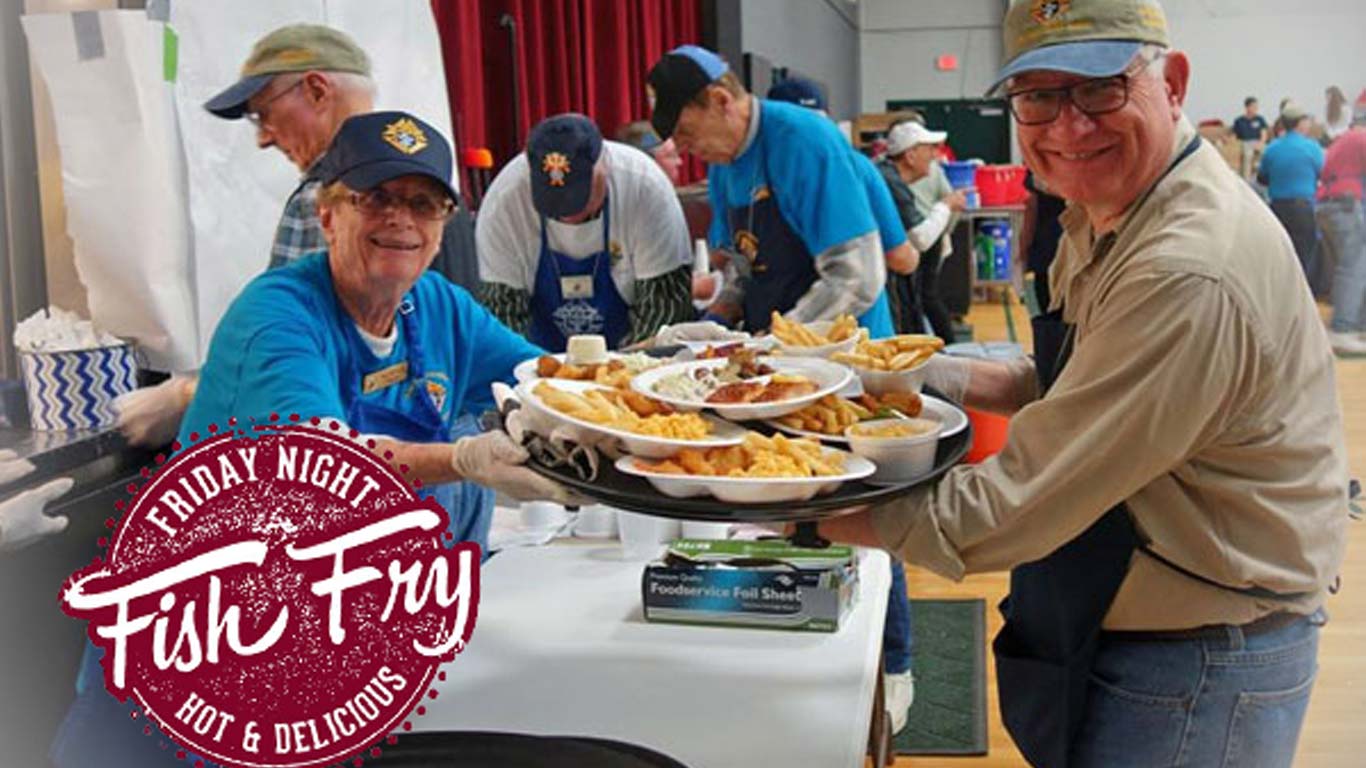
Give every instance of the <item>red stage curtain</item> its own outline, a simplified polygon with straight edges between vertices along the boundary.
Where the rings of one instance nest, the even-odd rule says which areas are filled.
[[[432,5],[441,40],[455,137],[460,148],[489,147],[498,168],[521,150],[529,128],[546,116],[569,111],[585,113],[610,138],[622,124],[649,117],[645,81],[650,66],[669,48],[700,41],[701,0],[433,0]],[[504,14],[514,19],[517,39],[517,104],[513,97],[513,62],[508,30],[499,23]]]

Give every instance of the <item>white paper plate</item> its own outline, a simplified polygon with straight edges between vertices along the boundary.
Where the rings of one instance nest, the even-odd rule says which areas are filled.
[[[761,403],[718,404],[697,400],[686,400],[654,392],[654,385],[661,379],[681,373],[689,374],[700,368],[724,368],[728,362],[724,359],[702,360],[670,364],[637,375],[631,382],[632,388],[636,391],[669,404],[680,410],[699,410],[705,408],[733,421],[774,418],[799,410],[808,404],[844,388],[854,376],[848,367],[820,359],[764,357],[758,360],[778,372],[803,375],[817,384],[816,392],[785,400]],[[754,380],[763,381],[763,376]]]
[[[715,347],[726,346],[741,343],[747,348],[767,352],[776,346],[775,340],[770,336],[756,338],[752,337],[727,341],[685,341],[681,343],[688,351],[693,358],[702,353],[709,347]]]
[[[530,381],[539,378],[537,368],[539,356],[522,361],[514,369],[515,380],[519,383]],[[617,352],[607,352],[608,360],[619,359],[622,355]],[[566,353],[550,355],[563,364],[566,358]],[[658,358],[661,365],[668,362],[667,358]]]
[[[952,403],[929,395],[921,394],[923,405],[921,416],[936,419],[945,425],[939,436],[945,438],[958,433],[968,425],[968,419],[965,412]],[[832,435],[795,428],[782,423],[776,419],[765,419],[765,423],[784,433],[796,436],[813,438],[827,443],[839,445],[848,445],[848,438],[843,435]]]
[[[826,453],[836,452],[844,455],[845,474],[833,476],[798,478],[763,478],[687,476],[654,472],[635,466],[635,457],[625,456],[617,460],[615,468],[625,474],[646,478],[655,488],[666,496],[681,498],[709,495],[723,502],[739,504],[806,501],[818,495],[836,491],[844,482],[862,479],[873,474],[877,468],[872,462],[854,454],[827,448]]]
[[[523,405],[555,425],[568,427],[569,437],[577,442],[599,443],[603,437],[617,439],[627,453],[640,457],[658,459],[674,456],[680,450],[688,447],[702,449],[742,444],[746,430],[727,421],[704,415],[704,419],[711,425],[712,434],[708,439],[692,441],[642,435],[601,425],[573,417],[548,406],[533,392],[541,382],[567,392],[580,393],[591,390],[606,390],[610,389],[592,382],[554,379],[533,379],[518,385],[515,392]]]

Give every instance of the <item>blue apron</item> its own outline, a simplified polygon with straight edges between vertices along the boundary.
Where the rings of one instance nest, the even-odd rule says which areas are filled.
[[[416,388],[409,413],[366,401],[360,395],[359,388],[366,372],[357,370],[343,376],[343,386],[351,390],[343,396],[351,402],[346,413],[348,425],[364,434],[378,434],[406,442],[425,443],[447,443],[458,437],[479,433],[474,417],[463,417],[453,428],[449,428],[424,384],[425,374],[421,338],[413,304],[406,296],[399,308],[399,317],[408,351],[408,379],[391,386],[400,386],[410,381]],[[450,516],[450,531],[456,541],[475,541],[486,558],[488,553],[487,539],[491,523],[494,495],[491,490],[470,482],[424,485],[419,496],[433,498],[445,508]]]
[[[804,242],[783,217],[773,190],[767,183],[766,155],[762,145],[748,204],[732,207],[726,212],[735,250],[748,260],[750,274],[742,302],[744,329],[753,333],[768,331],[772,311],[784,313],[791,309],[819,277],[813,256]],[[890,315],[883,291],[873,306],[859,318],[860,325],[871,329],[875,338],[891,334]],[[757,183],[760,170],[765,174],[764,184]]]
[[[531,300],[530,340],[549,352],[565,352],[568,337],[581,334],[604,335],[609,348],[616,349],[624,342],[630,330],[629,307],[619,292],[612,276],[612,256],[610,244],[610,205],[603,201],[603,248],[586,258],[574,258],[552,249],[548,242],[545,218],[541,217],[541,247]]]

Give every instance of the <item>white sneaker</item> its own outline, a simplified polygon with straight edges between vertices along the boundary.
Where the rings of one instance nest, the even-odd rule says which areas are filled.
[[[894,674],[884,674],[884,701],[886,709],[891,718],[891,725],[893,734],[898,733],[906,726],[908,718],[908,711],[914,700],[914,680],[912,672],[908,670],[904,673]]]
[[[1366,338],[1354,333],[1343,333],[1330,331],[1328,335],[1333,352],[1340,357],[1349,357],[1366,356]]]

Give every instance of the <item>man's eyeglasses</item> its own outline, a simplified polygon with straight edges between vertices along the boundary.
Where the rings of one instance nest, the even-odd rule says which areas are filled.
[[[265,120],[264,115],[267,107],[274,102],[299,87],[306,81],[301,78],[292,85],[280,91],[259,104],[256,109],[247,111],[243,114],[247,120],[255,126],[259,128]]]
[[[1096,116],[1115,112],[1127,105],[1130,94],[1130,84],[1133,76],[1157,59],[1140,58],[1126,72],[1113,76],[1088,79],[1063,87],[1018,90],[1007,94],[1010,109],[1019,125],[1042,125],[1052,122],[1058,118],[1065,103],[1070,101],[1078,110],[1089,116]]]
[[[407,198],[391,193],[380,187],[363,192],[351,192],[350,203],[367,215],[380,216],[396,206],[403,206],[416,218],[426,220],[440,220],[446,218],[454,211],[455,203],[446,195],[419,193]]]

